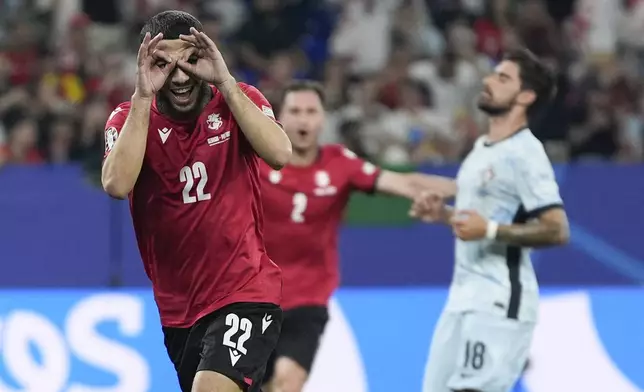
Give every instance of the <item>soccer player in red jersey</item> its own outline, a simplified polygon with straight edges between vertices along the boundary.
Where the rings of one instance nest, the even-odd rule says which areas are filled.
[[[339,281],[337,235],[344,209],[353,191],[380,192],[412,199],[425,189],[448,193],[453,186],[452,182],[439,177],[415,173],[404,174],[383,170],[359,158],[351,151],[340,145],[319,146],[318,139],[325,117],[323,88],[315,82],[298,81],[285,90],[280,111],[280,120],[292,143],[293,154],[289,163],[280,172],[266,165],[260,165],[265,221],[265,238],[268,255],[281,267],[284,280],[282,306],[284,313],[281,336],[266,371],[266,387],[271,392],[298,392],[302,390],[313,362],[322,333],[328,320],[327,304]]]
[[[120,104],[111,114],[106,125],[106,147],[102,178],[104,190],[116,199],[128,197],[137,241],[146,272],[151,280],[160,315],[167,350],[177,372],[182,392],[211,392],[259,391],[267,361],[277,342],[282,320],[280,304],[282,282],[280,270],[268,257],[265,250],[259,171],[260,159],[277,170],[291,158],[291,142],[273,117],[271,106],[257,89],[234,80],[215,44],[202,31],[202,24],[190,14],[168,10],[153,17],[142,28],[142,43],[139,50],[136,88],[131,101]]]

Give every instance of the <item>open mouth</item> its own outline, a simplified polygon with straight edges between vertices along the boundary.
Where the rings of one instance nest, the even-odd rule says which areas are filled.
[[[189,87],[184,87],[171,89],[171,93],[172,93],[176,101],[180,102],[181,103],[185,103],[189,102],[194,86],[187,86]]]
[[[298,130],[297,132],[298,136],[302,137],[306,137],[308,135],[308,131],[306,130]]]

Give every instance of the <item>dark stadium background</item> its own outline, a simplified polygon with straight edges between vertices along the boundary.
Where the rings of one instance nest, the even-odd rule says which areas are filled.
[[[344,143],[361,156],[393,169],[452,175],[485,123],[473,104],[483,74],[490,70],[505,48],[521,42],[543,58],[558,72],[558,96],[546,113],[531,124],[552,158],[571,222],[571,244],[563,248],[535,253],[535,267],[544,290],[543,326],[534,349],[534,360],[519,390],[537,392],[548,391],[628,392],[644,390],[641,354],[644,350],[644,206],[644,139],[644,0],[326,0],[211,0],[207,1],[125,0],[0,0],[0,359],[0,390],[67,391],[73,385],[114,386],[116,392],[169,391],[167,364],[161,350],[155,310],[136,249],[126,203],[108,199],[97,184],[103,149],[103,125],[112,108],[131,96],[139,29],[143,21],[158,10],[178,8],[194,13],[204,22],[207,33],[218,43],[237,78],[254,84],[275,104],[281,88],[295,77],[322,80],[329,98],[329,122],[323,141]],[[369,391],[419,390],[426,351],[435,318],[441,308],[452,267],[452,236],[446,228],[421,225],[407,219],[407,202],[389,197],[354,195],[340,236],[343,282],[336,301],[353,333],[355,361],[343,368]],[[89,300],[107,313],[95,316],[94,331],[137,352],[148,371],[112,353],[102,363],[91,355],[94,342],[69,335],[78,319],[71,316]],[[321,375],[311,381],[310,391],[360,392],[360,387],[329,386]],[[330,362],[347,354],[331,343],[326,360]],[[59,337],[59,347],[38,339],[45,331]],[[127,317],[140,318],[141,328],[123,327]],[[399,317],[380,312],[389,306],[399,310]],[[343,371],[322,364],[324,374]],[[113,363],[130,363],[133,374]]]

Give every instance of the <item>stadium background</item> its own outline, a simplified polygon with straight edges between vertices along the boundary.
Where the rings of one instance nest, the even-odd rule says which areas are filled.
[[[61,391],[174,391],[175,378],[162,347],[157,314],[136,249],[126,203],[110,200],[95,186],[103,149],[103,125],[112,108],[131,95],[137,35],[143,20],[160,9],[180,8],[201,16],[211,37],[219,42],[238,79],[254,83],[273,101],[283,85],[293,78],[310,77],[323,81],[329,97],[330,122],[323,139],[328,142],[342,142],[364,157],[389,167],[452,175],[484,123],[473,104],[481,75],[490,70],[503,48],[521,42],[546,59],[559,72],[559,94],[550,109],[532,125],[551,155],[571,222],[572,242],[564,248],[537,252],[534,260],[543,289],[541,321],[535,338],[531,364],[517,390],[535,392],[644,392],[644,290],[643,150],[644,0],[489,0],[255,0],[168,1],[164,0],[1,0],[0,9],[0,391],[56,392]],[[417,224],[406,219],[407,204],[397,198],[354,196],[341,235],[343,285],[333,301],[332,318],[307,392],[419,391],[429,338],[444,300],[452,266],[452,239],[448,229]]]

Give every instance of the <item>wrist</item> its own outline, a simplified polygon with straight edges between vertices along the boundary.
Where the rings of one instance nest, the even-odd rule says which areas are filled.
[[[134,104],[147,104],[151,105],[154,99],[154,96],[150,96],[150,97],[143,95],[135,91],[131,98],[131,103]]]
[[[495,221],[491,220],[487,222],[487,226],[486,231],[485,238],[489,240],[494,240],[497,238],[499,227],[499,223]]]
[[[215,83],[215,87],[223,94],[226,94],[230,92],[235,88],[237,88],[237,82],[233,76],[231,74],[231,76],[227,78],[223,81],[219,83]]]

